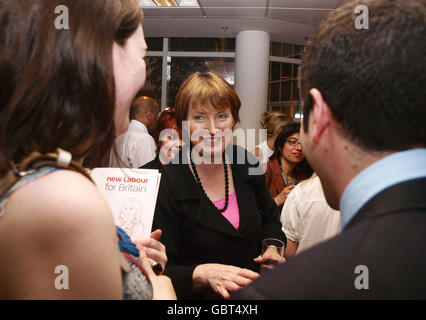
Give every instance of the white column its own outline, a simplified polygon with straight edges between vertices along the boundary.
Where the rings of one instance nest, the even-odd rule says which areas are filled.
[[[236,41],[235,74],[235,89],[241,100],[240,119],[240,123],[238,127],[245,130],[250,129],[260,129],[260,123],[261,115],[267,108],[269,72],[270,40],[269,34],[263,31],[251,30],[243,31],[237,34]],[[256,134],[256,143],[258,143],[258,134]],[[247,145],[246,148],[251,147]]]

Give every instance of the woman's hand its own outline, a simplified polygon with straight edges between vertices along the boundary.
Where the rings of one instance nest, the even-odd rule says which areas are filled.
[[[249,284],[260,275],[259,274],[251,270],[228,265],[218,264],[201,264],[194,269],[193,276],[193,284],[194,290],[198,291],[210,287],[219,295],[226,299],[230,297],[229,291],[230,292],[237,290]]]
[[[159,241],[163,232],[159,229],[158,229],[151,233],[151,237],[149,239],[141,240],[135,240],[134,243],[139,251],[145,251],[146,256],[150,259],[155,263],[156,262],[160,264],[163,270],[164,270],[168,259],[167,258],[165,246]]]
[[[152,266],[146,253],[147,248],[146,250],[143,246],[141,251],[140,249],[140,259],[144,268],[147,272],[153,289],[153,300],[177,300],[176,294],[174,289],[170,278],[166,276],[162,275],[156,275],[153,270]]]
[[[263,263],[267,261],[272,264],[280,264],[286,261],[286,259],[279,254],[276,247],[272,246],[269,246],[267,250],[261,255],[254,259],[253,261],[257,263]]]
[[[286,200],[289,193],[294,189],[295,185],[291,185],[286,187],[281,191],[281,193],[277,195],[274,199],[277,205],[279,206],[283,205]]]

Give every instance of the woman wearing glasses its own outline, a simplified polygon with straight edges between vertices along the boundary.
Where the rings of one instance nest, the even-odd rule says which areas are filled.
[[[282,128],[275,141],[274,146],[274,152],[267,164],[267,168],[265,174],[266,182],[272,196],[279,208],[280,212],[287,197],[290,192],[295,186],[299,182],[307,178],[312,174],[312,170],[305,159],[299,139],[300,123],[292,123],[286,125]]]

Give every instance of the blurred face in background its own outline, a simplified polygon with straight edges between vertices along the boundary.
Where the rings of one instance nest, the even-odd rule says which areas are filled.
[[[292,163],[299,163],[304,160],[304,155],[302,149],[302,147],[300,141],[299,133],[294,133],[286,139],[286,140],[283,147],[282,152],[284,160],[289,162]]]
[[[160,131],[159,141],[160,153],[159,151],[160,160],[164,165],[174,158],[177,153],[179,152],[183,145],[183,143],[178,134],[177,128],[168,128]]]

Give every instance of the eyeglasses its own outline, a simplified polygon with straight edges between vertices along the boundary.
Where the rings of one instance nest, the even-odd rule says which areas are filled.
[[[301,144],[298,140],[294,139],[290,139],[286,141],[292,146],[295,146],[300,145],[301,147]]]

